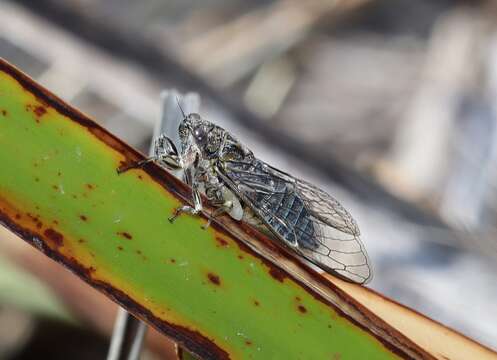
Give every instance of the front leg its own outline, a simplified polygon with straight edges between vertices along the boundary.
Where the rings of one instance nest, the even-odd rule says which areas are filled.
[[[173,222],[177,217],[183,213],[186,213],[194,215],[198,214],[202,209],[202,201],[200,193],[198,189],[198,183],[195,178],[193,171],[190,167],[185,170],[185,177],[186,183],[192,187],[192,196],[193,206],[185,205],[179,208],[175,209],[174,213],[169,219],[170,222]]]

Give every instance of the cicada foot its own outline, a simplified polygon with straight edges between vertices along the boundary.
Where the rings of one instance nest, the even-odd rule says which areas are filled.
[[[185,213],[193,215],[197,215],[200,211],[199,209],[194,208],[190,206],[182,206],[182,207],[175,209],[173,215],[167,219],[172,223],[183,213]]]

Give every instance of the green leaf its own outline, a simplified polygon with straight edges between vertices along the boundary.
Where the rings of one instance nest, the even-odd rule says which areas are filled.
[[[167,219],[190,195],[186,186],[155,165],[117,175],[116,168],[123,164],[142,159],[141,155],[82,114],[48,92],[5,62],[0,63],[0,221],[44,253],[69,268],[90,284],[197,355],[203,358],[304,359],[378,359],[424,357],[430,356],[306,266],[301,264],[280,246],[258,233],[227,219],[205,231],[201,229],[205,217],[182,216],[172,225]],[[258,253],[279,257],[283,268],[277,266]],[[296,273],[289,273],[288,268],[294,268]]]

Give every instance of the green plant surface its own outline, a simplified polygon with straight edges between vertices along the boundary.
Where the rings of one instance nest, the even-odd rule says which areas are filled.
[[[167,220],[175,208],[183,204],[189,192],[183,184],[155,165],[118,175],[115,169],[122,164],[141,159],[141,155],[83,115],[52,95],[2,60],[0,67],[0,221],[48,256],[63,264],[93,286],[194,353],[203,358],[266,359],[355,359],[430,358],[427,354],[392,329],[393,340],[385,338],[352,318],[341,309],[296,278],[280,269],[216,224],[207,230],[200,229],[205,217],[181,216],[173,225]],[[380,328],[388,330],[388,326],[377,319]]]

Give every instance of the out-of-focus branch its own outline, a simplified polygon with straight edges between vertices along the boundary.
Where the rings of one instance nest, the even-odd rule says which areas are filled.
[[[261,6],[252,11],[195,38],[181,46],[179,53],[182,61],[190,66],[197,72],[211,82],[220,86],[229,86],[262,63],[287,51],[305,38],[316,24],[325,19],[329,22],[341,17],[372,0],[314,0],[310,1],[280,0],[267,6]]]

